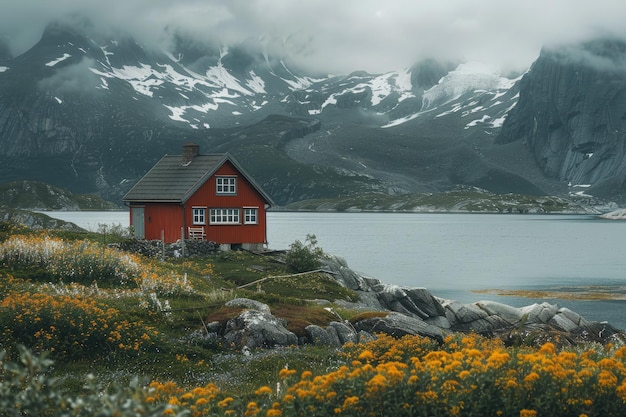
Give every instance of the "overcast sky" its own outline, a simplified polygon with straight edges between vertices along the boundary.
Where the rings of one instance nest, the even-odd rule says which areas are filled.
[[[557,43],[581,41],[597,35],[613,35],[626,38],[626,0],[308,0],[0,0],[0,37],[8,42],[14,55],[23,52],[37,41],[48,22],[72,13],[84,14],[100,27],[121,27],[143,42],[149,41],[166,45],[170,34],[179,31],[193,36],[200,40],[227,44],[249,38],[262,38],[271,45],[290,52],[292,58],[312,69],[344,73],[359,69],[371,72],[380,72],[403,69],[424,58],[479,60],[503,71],[527,69],[537,57],[542,46]]]

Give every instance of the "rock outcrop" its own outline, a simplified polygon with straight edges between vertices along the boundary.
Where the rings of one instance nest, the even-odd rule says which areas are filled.
[[[526,144],[540,167],[546,175],[574,185],[594,185],[586,193],[594,196],[619,199],[625,195],[624,178],[626,171],[624,142],[626,135],[626,125],[624,117],[626,113],[626,72],[623,65],[626,54],[626,43],[620,40],[596,40],[585,44],[554,49],[544,49],[527,74],[521,79],[519,100],[516,106],[509,114],[496,141],[497,143],[504,144],[520,141]]]
[[[80,232],[85,230],[73,223],[53,218],[50,217],[42,213],[38,213],[26,210],[13,209],[5,206],[0,206],[0,222],[4,222],[23,225],[35,230],[50,229],[54,229],[70,231],[76,231]]]
[[[298,339],[296,335],[285,328],[284,321],[268,313],[257,310],[246,310],[238,316],[228,321],[225,327],[224,338],[226,344],[239,349],[247,348],[251,349],[256,348],[269,348],[277,346],[284,346],[297,345]]]
[[[252,300],[240,298],[229,301],[226,306],[245,309],[238,316],[230,320],[223,326],[211,324],[211,329],[228,344],[238,349],[285,346],[307,343],[337,347],[349,342],[357,343],[372,340],[379,333],[384,333],[397,337],[408,335],[420,335],[442,342],[446,336],[454,332],[476,333],[501,339],[508,344],[540,344],[549,341],[564,345],[571,345],[582,342],[592,342],[626,341],[626,334],[607,323],[591,322],[572,310],[547,303],[537,303],[519,308],[492,301],[482,301],[466,304],[451,300],[445,300],[432,295],[426,288],[407,288],[391,285],[386,285],[375,279],[362,276],[351,270],[341,258],[330,256],[324,260],[324,268],[341,284],[355,291],[361,299],[354,303],[342,302],[343,306],[374,313],[352,321],[332,321],[325,327],[311,324],[304,329],[305,335],[299,338],[288,329],[285,321],[272,315],[268,305]]]
[[[382,284],[379,280],[362,276],[349,268],[344,260],[330,255],[324,261],[324,269],[330,271],[333,278],[343,285],[355,291],[359,296],[359,303],[344,303],[345,307],[358,308],[365,310],[390,312],[385,316],[370,318],[354,323],[355,332],[366,332],[370,333],[383,332],[397,336],[408,334],[418,334],[439,340],[451,332],[472,332],[501,338],[510,343],[521,340],[523,334],[525,340],[550,338],[559,340],[565,343],[575,343],[579,341],[594,341],[605,342],[614,338],[625,338],[626,334],[607,323],[590,322],[572,310],[547,303],[536,303],[522,308],[518,308],[492,301],[480,301],[468,304],[464,304],[457,301],[438,298],[424,288],[406,288],[394,285]]]

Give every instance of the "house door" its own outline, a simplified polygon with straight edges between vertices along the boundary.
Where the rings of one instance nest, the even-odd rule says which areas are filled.
[[[134,234],[136,238],[141,239],[145,238],[144,207],[131,207],[131,215],[132,225],[134,229]]]

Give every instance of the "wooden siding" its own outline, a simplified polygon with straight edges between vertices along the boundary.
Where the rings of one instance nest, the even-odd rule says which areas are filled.
[[[266,224],[265,199],[238,171],[228,160],[203,184],[185,204],[185,228],[192,225],[192,207],[206,207],[206,222],[205,227],[206,239],[222,244],[255,243],[266,243]],[[210,208],[234,208],[240,210],[240,224],[234,225],[210,225]],[[235,195],[217,195],[215,176],[237,176],[237,191]],[[257,224],[244,224],[244,207],[249,208],[258,208]]]
[[[178,204],[174,203],[170,204],[158,203],[144,203],[145,210],[144,214],[145,232],[145,239],[150,240],[160,240],[162,231],[164,235],[165,242],[174,242],[181,238],[181,229],[183,226],[183,208]]]

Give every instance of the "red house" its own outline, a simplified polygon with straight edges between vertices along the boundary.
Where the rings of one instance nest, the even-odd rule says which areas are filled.
[[[183,155],[166,155],[122,198],[130,210],[130,224],[134,231],[136,237],[150,240],[161,239],[169,243],[182,239],[204,239],[216,242],[224,249],[236,248],[259,249],[267,242],[266,231],[266,211],[273,203],[271,199],[252,178],[247,174],[236,160],[228,154],[199,155],[199,145],[190,143],[183,146]]]

